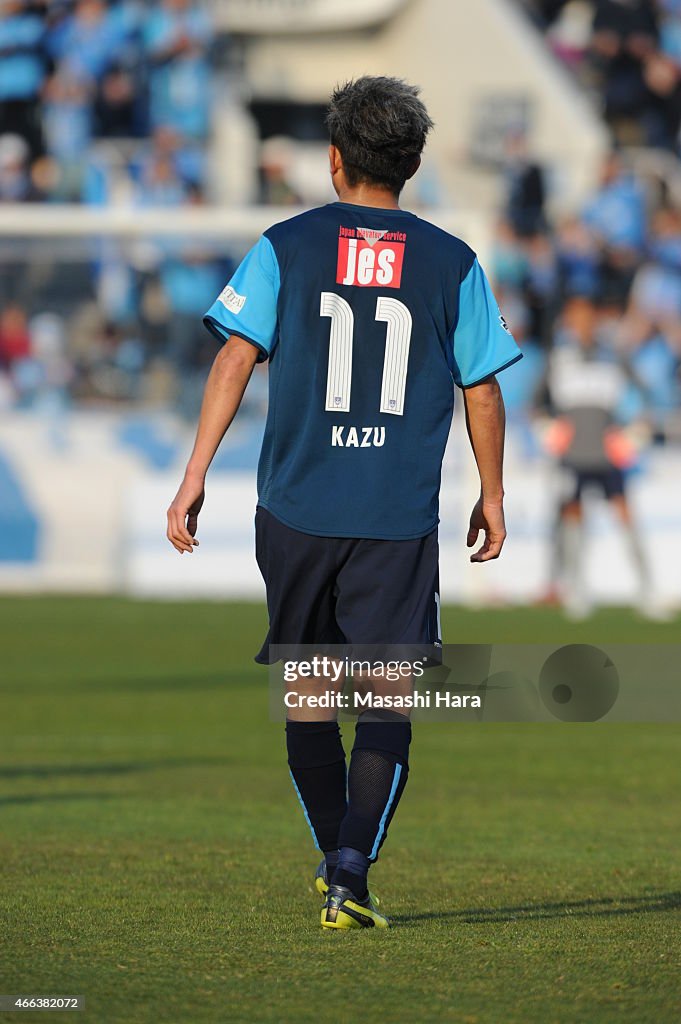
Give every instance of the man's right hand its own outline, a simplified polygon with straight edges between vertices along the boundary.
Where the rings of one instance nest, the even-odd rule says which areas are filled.
[[[199,546],[199,541],[195,539],[198,522],[198,516],[203,504],[205,496],[204,485],[204,478],[185,475],[179,490],[167,512],[167,537],[176,550],[181,554],[187,551],[191,553],[194,546]]]

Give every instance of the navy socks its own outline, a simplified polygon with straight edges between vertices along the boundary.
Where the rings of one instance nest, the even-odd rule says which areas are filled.
[[[301,722],[287,721],[286,730],[288,762],[293,782],[316,846],[328,856],[327,868],[335,866],[332,862],[337,858],[339,827],[347,811],[346,792],[346,765],[340,730],[336,722]]]
[[[336,722],[286,722],[288,761],[293,781],[316,845],[325,854],[328,881],[349,888],[359,900],[366,897],[368,867],[376,860],[407,781],[411,723],[403,716],[393,714],[379,718],[374,714],[371,718],[361,717],[357,725],[346,785],[346,766],[340,731]]]
[[[349,847],[362,853],[372,862],[376,860],[407,781],[409,748],[411,737],[411,723],[403,716],[393,715],[390,721],[365,721],[362,717],[357,725],[348,776],[348,807],[339,830],[339,847]]]
[[[348,847],[342,847],[339,852],[338,864],[332,878],[332,883],[348,887],[359,900],[363,900],[367,894],[367,875],[370,864],[368,857],[358,851]]]

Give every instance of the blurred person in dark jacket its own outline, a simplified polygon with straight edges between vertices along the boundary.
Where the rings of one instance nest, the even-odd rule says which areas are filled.
[[[42,151],[42,142],[39,113],[40,93],[46,70],[46,54],[44,50],[44,5],[26,0],[3,0],[0,4],[0,133],[15,133],[26,140],[34,157]]]
[[[526,136],[519,131],[509,135],[506,141],[505,179],[507,192],[506,205],[506,216],[518,236],[522,238],[534,236],[544,230],[546,223],[544,209],[546,194],[543,170],[539,164],[530,157]]]
[[[591,49],[593,65],[600,78],[605,117],[621,143],[673,147],[681,113],[681,92],[677,66],[661,45],[661,27],[659,15],[663,6],[650,0],[597,0],[594,11],[592,45]]]

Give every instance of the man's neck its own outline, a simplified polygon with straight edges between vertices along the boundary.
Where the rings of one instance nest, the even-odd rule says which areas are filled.
[[[352,188],[346,187],[339,190],[338,197],[339,201],[354,205],[388,209],[400,209],[397,197],[387,189],[379,188],[366,184],[360,184]]]

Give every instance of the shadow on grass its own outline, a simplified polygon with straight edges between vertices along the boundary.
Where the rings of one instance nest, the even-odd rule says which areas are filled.
[[[232,759],[222,756],[213,757],[167,758],[129,762],[99,762],[76,764],[44,764],[0,766],[0,779],[39,778],[71,777],[103,775],[119,775],[150,771],[158,769],[191,767],[222,766],[233,763]]]
[[[172,692],[183,692],[195,694],[205,690],[223,689],[228,693],[231,686],[242,686],[250,682],[249,677],[258,677],[251,665],[238,672],[231,668],[222,672],[200,672],[176,675],[166,674],[155,676],[136,678],[116,678],[98,679],[82,684],[80,691],[86,690],[101,693],[105,692],[142,694]]]
[[[581,900],[523,904],[494,908],[478,908],[450,911],[436,911],[413,914],[395,915],[394,920],[396,924],[407,924],[419,922],[457,919],[467,924],[496,924],[506,922],[571,917],[592,917],[621,916],[681,910],[681,891],[644,894],[638,896],[593,898]]]
[[[41,794],[28,794],[4,796],[0,797],[0,806],[28,805],[47,802],[93,800],[98,801],[117,798],[118,794],[103,792],[65,792],[63,793]]]
[[[263,682],[262,677],[249,665],[237,670],[230,669],[223,672],[203,672],[136,677],[125,674],[101,677],[93,676],[59,681],[60,695],[85,694],[126,694],[147,695],[159,693],[186,693],[194,696],[204,691],[224,690],[227,697],[233,688],[247,686]],[[40,696],[54,690],[54,679],[50,678],[28,683],[20,677],[3,682],[0,688],[0,694],[9,697],[26,696]]]

